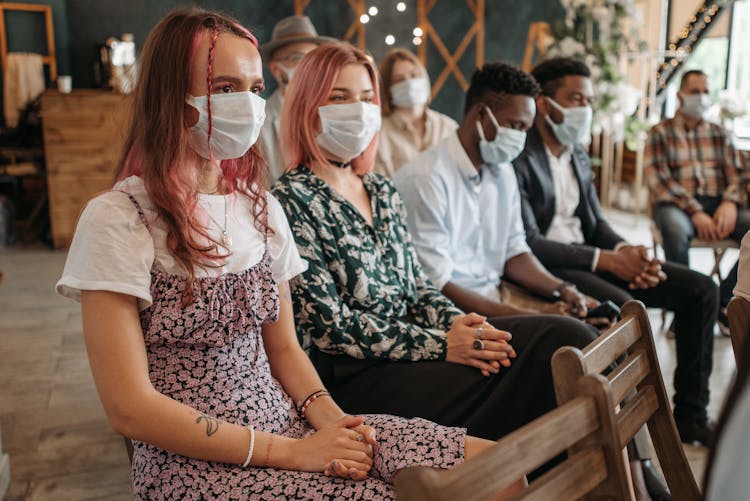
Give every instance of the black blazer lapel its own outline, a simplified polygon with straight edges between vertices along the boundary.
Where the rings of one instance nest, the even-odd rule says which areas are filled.
[[[546,234],[554,216],[556,204],[556,199],[553,179],[545,146],[543,140],[535,126],[528,131],[528,164],[539,183],[540,193],[535,194],[540,198],[532,203],[541,208],[537,223],[542,234]]]

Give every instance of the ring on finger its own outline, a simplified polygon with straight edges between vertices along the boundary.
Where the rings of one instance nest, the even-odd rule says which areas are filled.
[[[357,434],[356,439],[356,441],[361,442],[365,439],[364,438],[362,434]]]
[[[480,351],[485,349],[485,347],[484,342],[480,339],[475,339],[473,342],[473,348]]]
[[[483,330],[483,327],[481,326],[477,328],[475,332],[476,338],[481,339],[482,334]]]

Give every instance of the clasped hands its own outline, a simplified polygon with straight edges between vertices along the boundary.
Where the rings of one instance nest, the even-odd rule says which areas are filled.
[[[499,373],[501,366],[508,368],[511,364],[511,359],[517,356],[509,342],[513,336],[508,332],[496,329],[486,321],[486,317],[473,313],[457,317],[454,321],[450,330],[446,333],[447,343],[446,361],[478,368],[484,376]]]
[[[719,206],[712,217],[703,211],[698,211],[692,214],[691,220],[696,230],[697,235],[701,240],[710,241],[720,240],[726,238],[733,232],[736,225],[737,217],[737,207],[735,203],[730,201],[724,201]]]
[[[368,476],[373,464],[373,459],[377,451],[376,433],[375,429],[364,424],[364,419],[360,416],[345,415],[318,429],[315,433],[295,442],[294,449],[291,453],[297,463],[296,468],[301,471],[321,472],[325,475],[355,480],[363,480]]]
[[[643,246],[626,245],[615,251],[609,271],[621,279],[628,283],[628,288],[632,290],[639,289],[647,289],[656,286],[667,278],[666,274],[662,270],[661,263],[655,258],[649,258],[647,249]]]

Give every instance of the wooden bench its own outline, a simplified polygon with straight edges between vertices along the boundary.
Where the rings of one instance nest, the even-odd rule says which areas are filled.
[[[613,413],[618,433],[619,447],[623,448],[630,442],[637,431],[646,423],[673,499],[684,501],[700,500],[702,497],[691,471],[679,438],[668,397],[663,383],[648,317],[643,302],[629,301],[622,307],[621,320],[583,350],[572,347],[563,347],[556,352],[552,360],[552,370],[558,404],[563,405],[579,397],[578,380],[595,375],[599,376],[616,362],[618,366],[606,376],[610,399],[609,406]],[[581,448],[577,443],[569,449],[569,453],[576,454]]]
[[[577,499],[587,495],[597,498],[628,499],[628,483],[614,415],[610,403],[608,383],[602,376],[592,375],[577,379],[575,386],[576,396],[565,404],[499,440],[496,445],[451,470],[441,470],[420,466],[406,468],[397,475],[395,483],[397,498],[401,501],[476,501],[489,499],[522,477],[567,450],[576,449],[569,457],[529,484],[511,498],[528,500]]]

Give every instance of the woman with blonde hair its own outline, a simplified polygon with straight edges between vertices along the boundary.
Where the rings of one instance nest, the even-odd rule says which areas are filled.
[[[264,117],[262,66],[255,37],[234,20],[199,8],[171,12],[152,30],[144,47],[131,127],[119,179],[114,188],[90,201],[80,218],[57,292],[81,302],[84,335],[94,380],[113,430],[133,440],[133,486],[136,499],[264,499],[393,499],[392,481],[398,469],[419,464],[448,469],[493,443],[467,436],[464,429],[437,425],[425,420],[378,415],[352,416],[345,414],[328,393],[296,338],[288,280],[307,267],[298,253],[280,205],[263,187],[266,167],[255,146]]]
[[[442,139],[457,129],[458,125],[453,119],[428,107],[431,91],[429,78],[426,70],[418,58],[411,52],[402,48],[397,48],[388,52],[380,64],[382,103],[382,127],[380,133],[375,164],[375,171],[392,178],[396,171],[421,152],[435,145]]]

